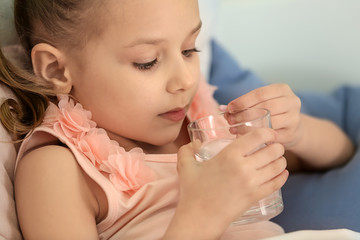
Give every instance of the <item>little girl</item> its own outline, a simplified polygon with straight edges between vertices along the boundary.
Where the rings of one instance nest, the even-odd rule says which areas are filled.
[[[318,134],[309,142],[308,133],[324,121],[302,116],[298,99],[286,85],[275,85],[258,89],[237,99],[226,108],[234,114],[232,120],[236,122],[236,110],[260,105],[271,110],[274,129],[259,129],[241,137],[212,159],[204,163],[196,163],[186,130],[188,122],[219,110],[212,96],[214,89],[200,77],[198,51],[195,45],[201,26],[197,0],[108,0],[80,1],[16,0],[15,5],[15,23],[22,44],[27,54],[28,65],[21,69],[13,66],[0,51],[0,80],[11,88],[18,98],[18,104],[10,99],[1,106],[1,121],[7,129],[23,138],[16,165],[15,192],[19,223],[25,239],[257,239],[283,234],[281,227],[268,221],[245,225],[231,225],[232,221],[244,212],[253,203],[281,188],[288,176],[284,155],[284,148],[305,159],[304,166],[324,167],[344,162],[351,153],[351,145],[345,135],[329,122],[325,129],[342,143],[333,148],[330,156],[317,154],[321,141],[327,140],[324,134]],[[256,147],[264,143],[268,146],[250,155]],[[310,144],[315,144],[311,150],[307,150]],[[314,163],[305,160],[314,159]]]

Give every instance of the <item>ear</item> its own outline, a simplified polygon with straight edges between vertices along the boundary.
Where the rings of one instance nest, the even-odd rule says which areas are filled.
[[[44,43],[41,43],[34,46],[31,53],[31,57],[34,71],[35,75],[39,77],[53,86],[55,90],[59,91],[61,93],[69,93],[72,87],[72,83],[71,78],[65,63],[66,63],[64,54],[56,48],[48,44]]]

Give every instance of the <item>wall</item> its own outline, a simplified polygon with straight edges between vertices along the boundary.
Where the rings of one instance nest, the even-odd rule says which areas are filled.
[[[17,42],[17,37],[14,26],[13,25],[13,1],[7,0],[0,0],[0,42],[3,46]]]
[[[360,0],[221,0],[220,11],[216,28],[216,36],[223,45],[246,67],[253,69],[265,80],[271,82],[287,82],[295,89],[312,89],[326,92],[341,84],[353,84],[360,85]]]

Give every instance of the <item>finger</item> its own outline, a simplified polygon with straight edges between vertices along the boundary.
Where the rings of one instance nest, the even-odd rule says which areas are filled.
[[[301,107],[301,103],[300,99],[296,96],[292,97],[278,96],[280,97],[269,99],[271,100],[264,101],[256,105],[256,107],[265,108],[269,110],[270,110],[272,116],[275,115],[282,114],[291,111],[295,111],[299,112]]]
[[[272,126],[273,129],[276,130],[284,129],[297,128],[300,122],[300,118],[299,114],[295,113],[286,113],[288,114],[277,115],[273,116],[271,120]]]
[[[267,86],[259,88],[258,88],[234,100],[228,104],[228,111],[232,113],[238,111],[244,110],[244,109],[252,107],[261,103],[268,100],[280,97],[281,96],[293,94],[293,93],[289,86],[285,84],[275,84]]]
[[[243,156],[245,156],[252,153],[262,145],[267,144],[265,143],[275,142],[277,136],[276,132],[272,129],[268,128],[254,128],[253,130],[243,135],[239,136],[238,137],[233,143],[228,145],[225,149],[230,153],[228,154],[240,154]]]
[[[266,182],[259,187],[259,194],[258,198],[261,199],[262,199],[267,196],[268,196],[278,190],[280,190],[283,185],[284,185],[288,178],[289,174],[288,170],[285,169],[285,170],[281,172],[281,173],[270,180]]]
[[[267,145],[259,150],[248,156],[247,155],[247,159],[249,159],[249,161],[253,162],[254,166],[256,169],[260,169],[266,166],[273,161],[280,158],[284,155],[285,151],[284,146],[281,144],[277,143],[274,143]]]
[[[296,144],[299,140],[300,136],[293,131],[291,131],[288,129],[280,129],[276,131],[279,133],[278,136],[277,141],[282,144],[284,145],[285,149],[288,149]]]
[[[263,108],[259,108],[255,109],[256,108],[251,108],[246,110],[233,113],[226,113],[225,112],[224,117],[228,122],[228,123],[232,125],[236,124],[239,125],[239,124],[247,126],[253,126],[258,127],[267,126],[267,120],[269,119],[270,115],[269,116],[270,112],[268,109]]]
[[[177,154],[178,159],[177,164],[177,168],[180,173],[182,169],[183,169],[190,164],[192,164],[196,163],[196,160],[194,155],[194,151],[191,143],[184,145],[179,149],[179,150]]]
[[[271,162],[267,165],[259,169],[258,170],[258,174],[260,177],[258,178],[260,182],[258,183],[262,184],[267,182],[274,178],[280,174],[286,169],[287,163],[286,159],[283,157],[281,157]]]

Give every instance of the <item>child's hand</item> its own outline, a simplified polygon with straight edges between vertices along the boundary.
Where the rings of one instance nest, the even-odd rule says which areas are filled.
[[[228,104],[227,109],[230,113],[235,113],[242,110],[253,107],[266,108],[270,110],[271,116],[272,127],[277,133],[277,141],[282,144],[288,149],[297,144],[303,134],[300,110],[301,108],[301,101],[293,92],[287,84],[274,84],[268,86],[262,87],[254,90],[234,100]],[[236,122],[236,114],[232,114],[232,122]]]
[[[191,144],[185,145],[179,150],[178,157],[178,170],[180,182],[180,198],[176,216],[185,215],[191,219],[191,223],[195,222],[200,225],[205,228],[210,227],[209,231],[213,231],[218,227],[222,227],[226,229],[229,223],[246,211],[253,203],[269,195],[282,187],[286,180],[288,175],[286,168],[286,161],[282,155],[284,154],[284,149],[282,145],[278,143],[270,144],[254,153],[252,153],[257,147],[276,140],[276,134],[274,130],[267,128],[259,128],[240,137],[226,147],[218,154],[210,160],[203,162],[197,162],[194,157],[194,153]],[[202,223],[207,225],[202,226]]]

